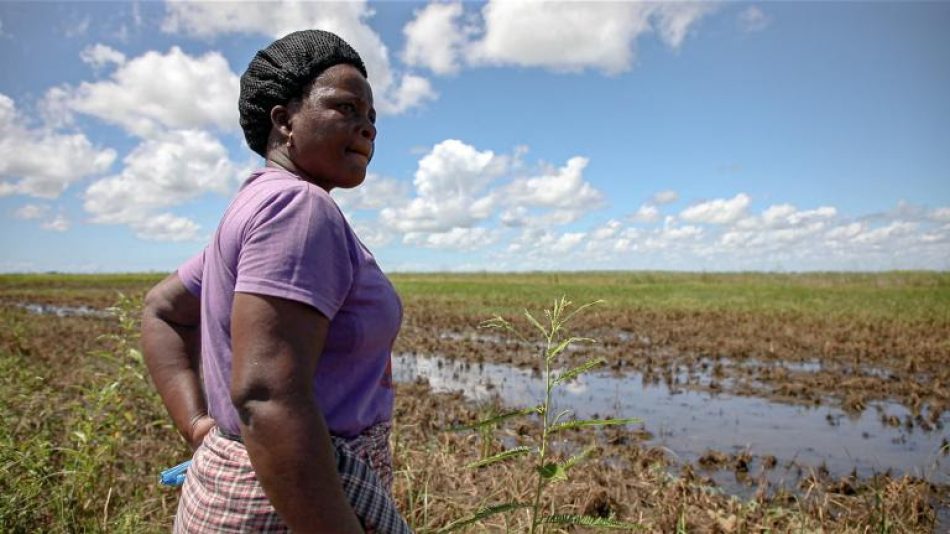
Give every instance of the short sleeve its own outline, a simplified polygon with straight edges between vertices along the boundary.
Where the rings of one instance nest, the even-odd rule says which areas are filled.
[[[343,215],[326,192],[309,185],[285,188],[264,201],[243,232],[238,258],[235,291],[273,296],[297,301],[312,306],[332,320],[342,305],[352,286],[355,270],[352,258],[348,227]]]
[[[205,249],[188,260],[178,268],[177,273],[182,283],[189,292],[196,297],[200,298],[205,251]]]

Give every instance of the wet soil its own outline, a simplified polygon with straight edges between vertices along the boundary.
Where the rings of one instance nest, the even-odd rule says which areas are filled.
[[[638,372],[645,382],[665,384],[669,389],[738,394],[803,405],[829,405],[860,414],[875,400],[902,404],[909,414],[900,423],[926,431],[936,429],[950,403],[950,320],[925,318],[909,322],[895,320],[813,317],[795,313],[757,314],[726,310],[691,311],[605,308],[592,310],[571,325],[573,331],[599,342],[564,354],[561,362],[566,366],[578,365],[593,357],[605,357],[609,368],[619,373]],[[539,369],[539,347],[506,339],[476,326],[486,318],[465,312],[465,306],[434,300],[420,299],[407,301],[404,327],[396,346],[398,352],[439,355],[470,362],[506,363],[529,369]],[[519,326],[529,328],[524,320]]]
[[[649,532],[671,532],[683,523],[691,532],[808,531],[861,532],[884,521],[893,532],[938,532],[950,528],[950,493],[947,483],[950,325],[944,316],[908,321],[884,318],[816,317],[790,311],[761,314],[732,310],[674,310],[601,308],[571,323],[574,331],[599,342],[563,353],[562,366],[569,367],[598,356],[607,359],[606,369],[592,381],[572,385],[572,406],[588,414],[643,417],[645,424],[569,436],[554,449],[564,456],[595,441],[596,458],[552,489],[551,510],[616,517],[641,522]],[[487,504],[525,497],[534,489],[531,466],[500,465],[474,470],[462,467],[485,449],[477,433],[446,432],[447,428],[479,419],[492,406],[523,401],[500,393],[517,382],[511,376],[537,377],[539,348],[476,327],[486,317],[463,302],[408,295],[405,299],[405,319],[393,371],[400,374],[393,441],[397,469],[396,496],[418,530],[434,529]],[[116,295],[112,288],[63,292],[50,288],[14,287],[0,292],[4,320],[0,351],[28,363],[49,390],[67,399],[91,377],[108,375],[113,361],[91,356],[102,349],[102,334],[115,334],[114,319],[103,314]],[[121,464],[148,473],[173,464],[183,449],[162,414],[131,399],[133,413],[148,425]],[[468,395],[452,391],[433,369],[417,364],[411,373],[409,362],[432,362],[441,357],[443,368],[484,369],[503,363],[507,379],[461,386]],[[39,412],[55,420],[61,408],[37,395],[6,402],[15,435],[30,436]],[[140,489],[143,481],[127,476],[128,495],[144,494],[151,523],[168,530],[175,498]],[[489,444],[490,450],[531,442],[531,421],[501,427]],[[768,435],[788,430],[797,427],[805,446]],[[67,312],[22,308],[27,303],[68,307]],[[829,452],[835,445],[860,442],[860,451]],[[141,296],[148,287],[131,283],[123,292]],[[933,469],[910,457],[934,455]],[[670,413],[687,414],[669,424],[656,424]],[[500,529],[504,523],[488,521],[475,531]],[[65,427],[44,432],[68,437]]]

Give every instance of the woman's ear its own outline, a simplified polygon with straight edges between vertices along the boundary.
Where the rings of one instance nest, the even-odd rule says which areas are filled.
[[[279,133],[284,139],[290,137],[292,130],[290,109],[283,105],[276,105],[271,109],[270,116],[272,125],[272,129]]]

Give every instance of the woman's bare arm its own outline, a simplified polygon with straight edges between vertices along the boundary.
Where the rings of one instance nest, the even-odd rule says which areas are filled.
[[[329,322],[325,316],[310,306],[284,299],[236,292],[233,305],[231,327],[233,355],[231,389],[232,402],[238,411],[243,439],[257,476],[271,504],[294,532],[362,532],[360,525],[343,492],[332,444],[324,418],[315,402],[313,394],[313,375],[323,347]]]
[[[182,283],[177,274],[172,274],[154,287],[146,296],[142,315],[141,338],[144,357],[150,375],[176,427],[192,448],[197,448],[214,423],[208,416],[199,374],[200,356],[200,299],[189,292]]]

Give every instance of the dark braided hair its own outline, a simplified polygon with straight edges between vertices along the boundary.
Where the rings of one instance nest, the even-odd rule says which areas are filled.
[[[329,67],[343,63],[353,65],[364,77],[368,77],[365,67],[358,53],[347,43],[335,34],[320,30],[305,30],[288,34],[257,53],[240,79],[240,92],[239,103],[240,123],[249,147],[265,158],[271,127],[270,112],[275,105],[283,105],[302,94],[303,90],[312,80]]]

